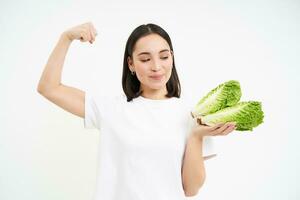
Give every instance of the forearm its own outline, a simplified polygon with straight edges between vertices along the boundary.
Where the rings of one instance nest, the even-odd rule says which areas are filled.
[[[186,146],[185,151],[182,168],[182,177],[183,185],[186,196],[192,196],[196,195],[198,191],[203,184],[205,180],[205,172],[204,161],[202,153],[202,148],[203,138],[198,137],[191,135],[188,139]]]
[[[39,82],[37,90],[40,92],[46,91],[47,90],[58,86],[61,84],[61,80],[62,70],[66,54],[71,43],[71,39],[70,41],[64,32],[60,37],[58,42],[55,47],[50,56],[45,67]]]

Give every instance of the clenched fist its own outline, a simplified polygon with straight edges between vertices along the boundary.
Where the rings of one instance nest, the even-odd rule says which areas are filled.
[[[96,35],[97,37],[97,32],[92,23],[90,22],[86,22],[88,23],[81,24],[71,28],[65,31],[63,34],[65,34],[67,38],[71,41],[75,40],[79,40],[82,42],[84,42],[88,41],[92,44],[95,40]]]

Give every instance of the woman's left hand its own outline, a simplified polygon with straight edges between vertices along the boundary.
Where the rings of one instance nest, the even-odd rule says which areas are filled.
[[[227,135],[234,130],[235,130],[236,126],[235,127],[235,122],[232,122],[222,123],[212,126],[208,126],[203,124],[199,124],[195,119],[194,123],[195,122],[192,128],[191,132],[193,136],[199,137],[201,138],[205,136],[222,136]]]

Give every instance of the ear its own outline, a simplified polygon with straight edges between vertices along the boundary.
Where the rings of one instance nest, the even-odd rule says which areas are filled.
[[[132,64],[133,64],[132,60],[130,56],[128,56],[127,60],[128,66],[131,71],[133,70],[133,68]]]
[[[172,50],[170,50],[171,55],[174,56],[174,54]]]

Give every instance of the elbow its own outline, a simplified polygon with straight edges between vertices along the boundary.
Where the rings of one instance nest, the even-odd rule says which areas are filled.
[[[44,88],[45,88],[43,84],[39,83],[36,89],[36,91],[40,94],[42,94],[44,92]]]
[[[186,197],[189,197],[196,196],[198,193],[203,184],[199,185],[201,186],[197,186],[192,188],[186,188],[184,191]]]
[[[195,196],[197,195],[200,189],[204,184],[205,180],[205,177],[202,177],[201,181],[198,184],[190,185],[190,187],[184,187],[184,192],[186,197],[190,197]]]
[[[57,87],[55,86],[46,86],[42,84],[39,84],[36,89],[39,94],[44,95],[47,90],[47,93],[50,93],[48,92],[55,88]]]
[[[42,89],[38,86],[36,89],[36,91],[40,94],[42,94]]]
[[[198,190],[192,190],[194,191],[190,190],[185,190],[184,193],[185,191],[185,196],[188,197],[196,196],[198,194]]]
[[[38,88],[36,89],[39,94],[43,96],[45,96],[45,90],[43,89]]]

